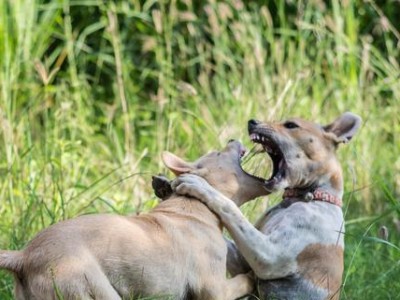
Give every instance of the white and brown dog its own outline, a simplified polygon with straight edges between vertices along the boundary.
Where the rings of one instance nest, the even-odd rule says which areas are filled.
[[[173,194],[168,200],[161,203],[149,213],[130,217],[114,215],[88,215],[57,223],[42,231],[21,251],[0,251],[0,268],[6,269],[12,272],[15,278],[15,295],[18,300],[76,299],[116,300],[150,296],[159,296],[165,299],[201,299],[208,300],[235,299],[253,291],[254,283],[247,275],[241,274],[230,279],[226,279],[226,266],[227,248],[223,238],[221,220],[202,203],[186,197]],[[224,199],[231,199],[233,206],[239,205],[258,196],[267,194],[262,180],[244,172],[239,164],[244,153],[244,147],[238,142],[232,140],[221,152],[213,152],[192,163],[187,162],[165,151],[163,158],[165,165],[177,175],[187,173],[199,175],[211,184]]]
[[[231,235],[239,251],[258,278],[258,294],[261,299],[339,299],[343,268],[344,232],[344,221],[341,207],[342,203],[343,187],[342,170],[335,153],[339,144],[349,142],[360,126],[361,120],[358,116],[346,112],[329,125],[323,126],[297,118],[277,123],[263,123],[252,120],[248,123],[249,134],[253,142],[261,144],[272,159],[273,169],[271,178],[264,183],[269,192],[284,190],[282,202],[268,211],[255,226],[246,219],[237,206],[225,196],[213,188],[202,178],[192,175],[179,176],[172,184],[176,192],[198,198],[219,216]],[[232,264],[240,258],[231,244],[228,260]],[[244,270],[244,265],[227,266],[235,274],[235,269]]]

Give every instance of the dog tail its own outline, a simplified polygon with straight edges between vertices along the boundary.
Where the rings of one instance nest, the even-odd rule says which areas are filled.
[[[0,268],[16,273],[18,273],[22,270],[23,260],[23,256],[21,251],[16,251],[0,250]]]

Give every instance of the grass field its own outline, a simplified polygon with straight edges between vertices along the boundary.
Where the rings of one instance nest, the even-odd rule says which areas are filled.
[[[276,120],[297,116],[327,124],[344,111],[351,111],[363,117],[363,125],[359,134],[339,151],[345,175],[346,252],[342,299],[400,299],[400,65],[400,24],[395,12],[400,12],[399,1],[384,1],[379,5],[372,1],[250,1],[182,1],[18,0],[5,0],[0,3],[0,249],[20,249],[40,230],[58,221],[86,213],[105,212],[132,214],[151,209],[157,202],[150,185],[151,174],[167,173],[160,160],[160,152],[168,150],[188,159],[194,159],[206,152],[224,145],[230,138],[240,139],[251,149],[246,129],[247,119]],[[277,195],[245,205],[243,210],[252,221],[266,208],[278,200]],[[245,168],[267,177],[268,160],[258,155],[246,163]],[[12,276],[0,271],[0,299],[12,299]],[[382,225],[388,229],[388,239],[382,234]],[[257,169],[261,159],[267,167]]]

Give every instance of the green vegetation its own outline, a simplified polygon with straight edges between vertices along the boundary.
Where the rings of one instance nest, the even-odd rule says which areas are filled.
[[[184,0],[180,1],[20,0],[4,0],[0,5],[0,249],[19,249],[40,230],[55,222],[85,213],[108,212],[132,214],[149,209],[158,203],[151,189],[151,175],[166,171],[160,160],[160,152],[166,149],[189,159],[225,144],[231,137],[241,139],[248,147],[252,147],[246,132],[246,121],[251,118],[267,120],[299,116],[326,124],[347,109],[361,115],[364,121],[360,134],[348,145],[343,146],[339,154],[345,172],[346,266],[342,299],[396,299],[400,293],[400,206],[399,202],[400,186],[400,40],[399,1],[384,1],[379,5],[371,1],[248,1],[234,0],[222,2]],[[12,276],[0,271],[0,299],[12,299]],[[244,210],[253,221],[267,205],[265,199],[247,204]],[[264,155],[246,161],[246,169],[255,171]],[[388,227],[389,237],[386,242],[378,232],[382,225]],[[267,167],[256,171],[267,176]]]

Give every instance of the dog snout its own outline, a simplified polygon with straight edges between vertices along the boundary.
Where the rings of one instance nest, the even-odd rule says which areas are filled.
[[[230,139],[227,144],[226,149],[237,149],[243,147],[241,142],[237,140],[233,139]]]
[[[233,151],[240,154],[240,156],[243,156],[247,151],[243,144],[238,140],[232,139],[230,139],[225,149],[228,151],[235,150]]]
[[[252,119],[248,121],[248,131],[250,132],[256,127],[257,127],[258,124],[260,124],[260,121],[259,121]]]

